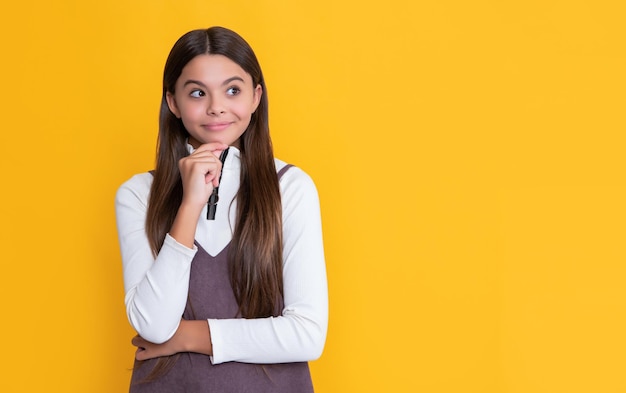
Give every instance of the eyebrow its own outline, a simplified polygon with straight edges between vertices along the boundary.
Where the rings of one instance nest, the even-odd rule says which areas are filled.
[[[234,81],[240,81],[245,84],[245,82],[242,77],[237,76],[233,76],[233,77],[227,79],[220,85],[224,86]],[[203,82],[196,80],[190,80],[192,79],[185,81],[184,85],[182,86],[184,87],[190,84],[196,84],[204,88],[208,88],[207,87]]]

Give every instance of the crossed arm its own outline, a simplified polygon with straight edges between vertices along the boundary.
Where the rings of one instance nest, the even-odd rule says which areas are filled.
[[[283,196],[284,248],[284,262],[283,266],[285,307],[281,316],[274,318],[185,321],[180,319],[186,302],[191,262],[196,251],[192,241],[200,212],[192,209],[186,210],[182,206],[157,258],[152,258],[145,236],[145,209],[151,178],[144,176],[130,181],[119,189],[116,202],[124,269],[127,310],[130,322],[139,334],[132,342],[137,348],[137,359],[146,359],[181,352],[196,352],[212,356],[213,363],[232,361],[270,363],[311,360],[320,356],[325,341],[327,321],[327,292],[318,198],[314,184],[306,174],[297,168],[293,168],[281,179],[281,192]],[[179,222],[181,231],[177,230]]]

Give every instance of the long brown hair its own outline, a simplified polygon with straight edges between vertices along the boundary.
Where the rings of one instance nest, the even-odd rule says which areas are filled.
[[[239,307],[239,316],[246,318],[277,316],[280,312],[279,306],[282,296],[282,212],[279,185],[274,162],[272,143],[269,134],[267,89],[259,63],[252,49],[243,38],[231,30],[220,27],[212,27],[206,30],[195,30],[185,34],[174,45],[167,59],[164,71],[156,164],[146,217],[146,232],[153,254],[157,255],[161,248],[166,234],[170,229],[182,200],[183,189],[177,162],[187,155],[186,140],[189,135],[182,122],[170,111],[166,101],[166,93],[174,94],[175,84],[186,64],[198,55],[207,54],[217,54],[225,56],[237,64],[252,77],[253,86],[261,85],[262,91],[260,102],[239,142],[241,165],[240,187],[237,196],[237,214],[228,259],[231,284]]]

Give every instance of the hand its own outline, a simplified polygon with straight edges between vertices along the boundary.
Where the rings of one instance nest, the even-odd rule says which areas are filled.
[[[213,143],[203,144],[190,155],[179,160],[179,168],[183,185],[183,203],[187,203],[193,206],[202,207],[206,204],[214,188],[219,185],[219,179],[221,172],[222,164],[219,159],[219,154],[229,146],[214,141]]]
[[[137,348],[135,356],[137,360],[145,360],[165,356],[173,355],[180,352],[176,347],[172,339],[162,344],[155,344],[148,341],[137,335],[131,341],[132,345],[136,346]]]

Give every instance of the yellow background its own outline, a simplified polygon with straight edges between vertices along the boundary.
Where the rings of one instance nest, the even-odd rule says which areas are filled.
[[[169,49],[179,36],[190,29],[219,25],[235,29],[252,44],[264,69],[269,90],[272,132],[277,156],[303,168],[316,180],[322,203],[330,294],[330,328],[324,355],[311,365],[317,392],[626,392],[625,198],[626,10],[621,0],[330,1],[37,1],[4,1],[0,15],[2,123],[0,154],[2,172],[0,308],[2,315],[2,392],[113,392],[126,391],[133,354],[123,303],[122,275],[112,203],[116,188],[133,174],[151,169],[153,164],[162,68]]]

